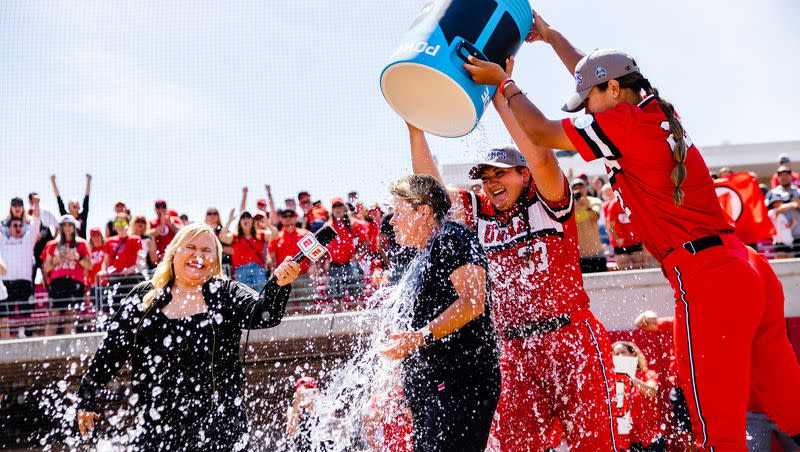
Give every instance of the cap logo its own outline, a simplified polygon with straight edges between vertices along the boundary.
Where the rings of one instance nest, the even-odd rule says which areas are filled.
[[[598,66],[595,71],[595,75],[598,80],[600,80],[606,77],[607,73],[606,69],[602,66]]]
[[[488,160],[506,160],[507,158],[507,153],[504,151],[491,151],[488,155]]]
[[[578,86],[581,86],[583,83],[583,79],[582,75],[578,72],[576,72],[575,75],[575,79]]]

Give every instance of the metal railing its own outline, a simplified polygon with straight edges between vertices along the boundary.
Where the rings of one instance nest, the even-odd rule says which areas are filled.
[[[102,330],[106,321],[118,307],[120,302],[137,283],[151,277],[153,273],[144,273],[137,276],[107,276],[96,280],[81,297],[57,300],[58,305],[68,305],[75,309],[55,309],[45,286],[41,284],[35,286],[33,295],[27,300],[15,302],[1,301],[9,306],[8,327],[12,337],[41,336],[87,332]],[[337,297],[332,296],[329,285],[329,277],[318,269],[313,268],[308,274],[302,275],[292,284],[293,288],[286,310],[285,316],[355,311],[364,308],[373,294],[384,282],[380,276],[373,275],[353,284],[339,285],[337,290],[341,295]],[[800,257],[800,247],[787,252],[785,249],[775,249],[771,243],[758,243],[755,248],[769,259],[779,259]],[[634,268],[658,268],[658,262],[647,254]],[[609,257],[609,271],[628,269],[616,263],[612,253]],[[225,267],[225,273],[230,275],[230,269]]]

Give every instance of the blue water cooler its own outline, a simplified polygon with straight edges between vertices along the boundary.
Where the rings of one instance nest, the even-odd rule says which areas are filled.
[[[529,0],[433,0],[426,4],[390,58],[380,77],[381,90],[389,105],[407,122],[430,133],[445,137],[464,136],[474,129],[491,100],[497,88],[474,83],[463,65],[469,55],[494,62],[504,66],[506,58],[516,54],[530,30],[533,18]]]

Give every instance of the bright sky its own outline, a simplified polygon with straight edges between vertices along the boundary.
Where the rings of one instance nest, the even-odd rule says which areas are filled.
[[[251,188],[250,208],[263,193],[263,183],[272,183],[277,202],[304,189],[328,203],[331,197],[356,189],[367,202],[385,198],[387,183],[410,170],[405,127],[380,96],[378,73],[425,1],[370,0],[285,2],[269,1],[145,1],[93,0],[57,1],[3,0],[0,4],[0,145],[3,159],[0,194],[3,211],[10,197],[39,190],[45,207],[56,211],[48,176],[56,172],[64,199],[82,197],[86,172],[94,174],[90,224],[98,225],[111,215],[114,199],[125,199],[135,214],[153,215],[152,201],[164,197],[172,207],[198,220],[209,205],[224,212],[238,205],[243,185]],[[800,3],[795,0],[674,0],[654,2],[619,0],[612,2],[547,0],[535,5],[542,15],[581,48],[619,47],[634,55],[647,77],[678,107],[695,142],[702,145],[800,139],[796,109],[800,102],[797,77],[800,72]],[[574,83],[548,46],[525,45],[517,58],[515,80],[550,117],[562,117],[560,110]],[[463,139],[430,139],[441,162],[469,162],[487,145],[509,141],[495,113],[489,111],[480,130]]]

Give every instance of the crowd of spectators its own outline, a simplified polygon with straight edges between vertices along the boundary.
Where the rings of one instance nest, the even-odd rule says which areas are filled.
[[[86,191],[82,201],[69,201],[65,206],[54,175],[51,180],[58,207],[59,216],[41,207],[38,193],[30,193],[27,206],[22,198],[14,197],[0,231],[0,338],[8,338],[13,335],[70,333],[85,326],[80,321],[83,315],[114,308],[133,286],[149,277],[175,235],[190,219],[171,208],[165,200],[155,200],[152,219],[140,213],[132,213],[124,201],[118,200],[104,228],[89,228],[87,221],[90,205],[91,175],[86,175]],[[265,185],[265,197],[257,200],[255,210],[248,210],[248,188],[243,188],[240,208],[231,210],[224,224],[216,207],[209,207],[203,220],[214,229],[223,245],[225,271],[233,278],[259,292],[278,264],[299,252],[298,242],[305,235],[329,224],[339,234],[328,247],[329,252],[320,262],[303,262],[303,284],[312,287],[313,302],[318,309],[340,310],[360,301],[389,276],[391,250],[398,249],[388,217],[392,208],[375,204],[367,208],[355,192],[348,193],[347,198],[336,197],[328,204],[313,199],[309,192],[301,191],[296,198],[286,198],[282,208],[276,208],[270,185]]]
[[[21,335],[27,322],[36,323],[43,334],[71,333],[87,312],[96,313],[119,302],[129,288],[146,278],[163,257],[165,249],[180,228],[191,220],[170,207],[165,200],[156,200],[151,220],[140,212],[132,213],[124,201],[118,200],[103,228],[90,228],[87,221],[90,206],[91,176],[87,174],[84,199],[64,202],[54,175],[51,179],[59,216],[40,206],[38,193],[29,193],[26,204],[21,197],[13,198],[0,230],[0,338],[10,338],[12,324],[22,327],[15,331]],[[264,197],[257,199],[254,210],[248,210],[248,187],[243,188],[241,202],[223,221],[218,208],[209,206],[203,221],[213,227],[224,247],[224,267],[230,276],[259,291],[280,262],[299,253],[298,240],[328,224],[338,232],[322,262],[304,262],[302,284],[309,288],[309,300],[317,309],[342,310],[360,302],[382,283],[396,281],[402,267],[414,254],[397,246],[391,225],[391,207],[379,204],[365,205],[354,191],[325,203],[303,190],[296,197],[283,199],[283,207],[277,208],[269,185],[264,185]],[[581,269],[585,273],[653,267],[655,263],[631,227],[629,214],[604,177],[579,174],[570,179],[575,205]],[[762,241],[746,240],[770,257],[785,258],[800,255],[800,175],[792,170],[790,157],[780,154],[774,175],[759,185],[757,174],[749,174],[757,189],[741,200],[742,209],[766,210],[763,220],[774,234]],[[718,182],[737,177],[729,168],[722,168],[711,176]]]

